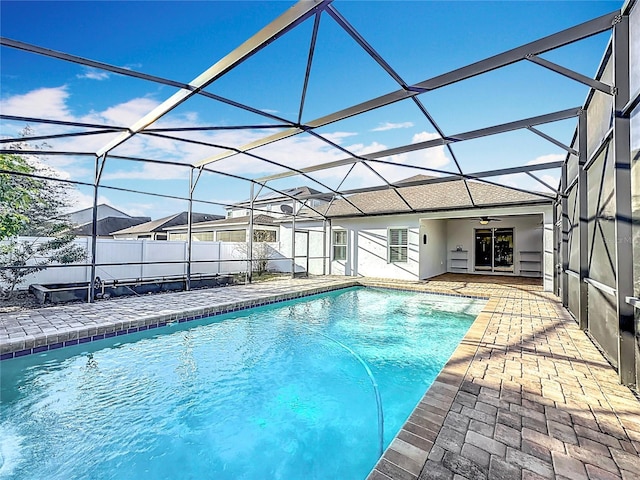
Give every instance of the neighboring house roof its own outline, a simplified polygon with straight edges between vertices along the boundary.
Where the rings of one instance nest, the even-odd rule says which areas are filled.
[[[301,186],[288,189],[281,190],[282,194],[279,192],[271,192],[258,196],[254,201],[254,205],[271,203],[280,201],[283,202],[291,201],[291,197],[297,198],[298,197],[303,197],[307,195],[315,195],[323,193],[307,186]],[[237,208],[245,208],[249,206],[250,202],[248,199],[226,208],[230,209]],[[332,196],[331,192],[323,198],[319,198],[330,202]]]
[[[358,207],[367,214],[410,213],[416,211],[449,210],[475,207],[471,202],[463,180],[454,180],[418,185],[400,186],[404,183],[418,182],[439,178],[423,175],[417,175],[396,183],[399,192],[409,205],[409,207],[392,188],[388,189],[358,193],[347,197],[352,204],[343,199],[338,199],[330,205],[325,205],[314,208],[328,217],[357,216],[363,215],[353,205]],[[538,195],[522,192],[504,187],[471,180],[467,180],[467,184],[472,195],[475,206],[489,206],[539,203],[551,203],[552,199],[546,199]]]
[[[128,218],[118,217],[107,217],[97,221],[97,236],[110,236],[116,231],[150,221],[150,217],[132,217]],[[76,227],[71,230],[73,234],[81,236],[88,236],[92,235],[92,221]]]
[[[165,230],[168,227],[185,224],[188,222],[188,212],[183,212],[172,215],[156,220],[151,221],[118,231],[113,233],[116,235],[141,234],[151,232],[156,232]],[[196,223],[224,218],[223,216],[214,214],[192,213],[192,223]]]
[[[207,228],[240,225],[244,226],[249,224],[250,216],[231,217],[213,221],[201,222],[192,225],[192,227],[201,230]],[[271,216],[259,214],[261,215],[255,215],[253,221],[254,225],[275,225],[275,219]],[[189,225],[184,224],[182,225],[177,225],[165,229],[168,231],[185,230]]]
[[[107,204],[99,204],[97,207],[97,216],[98,220],[111,217],[124,218],[135,218]],[[65,215],[72,223],[83,224],[88,220],[93,218],[93,207],[89,207],[81,210],[70,212]]]

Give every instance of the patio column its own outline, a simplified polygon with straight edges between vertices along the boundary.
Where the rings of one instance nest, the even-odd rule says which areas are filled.
[[[329,219],[327,219],[328,223],[328,231],[329,235],[328,242],[329,248],[328,269],[328,274],[331,275],[332,273],[332,246],[331,248],[332,240],[332,221],[329,217]]]
[[[98,205],[99,185],[101,177],[107,159],[107,155],[106,153],[101,156],[96,156],[95,166],[94,191],[92,213],[91,263],[90,274],[90,278],[88,292],[88,303],[93,303],[95,294],[96,265],[97,233],[97,217]]]
[[[249,237],[248,242],[248,252],[247,254],[248,258],[247,279],[247,283],[251,283],[252,281],[253,254],[253,246],[254,224],[254,185],[252,182],[250,185],[250,201],[249,224],[249,229],[248,233]]]
[[[553,217],[553,291],[555,295],[559,295],[560,277],[558,270],[558,264],[560,256],[559,246],[558,223],[558,208],[560,205],[559,201],[553,204],[552,219]]]
[[[292,254],[291,265],[292,270],[291,277],[295,279],[295,243],[296,221],[296,203],[295,199],[292,203],[293,211],[292,223],[292,227],[291,254]]]
[[[584,280],[589,277],[588,224],[588,206],[587,183],[587,174],[585,168],[588,159],[587,148],[587,138],[588,134],[587,127],[587,112],[583,109],[580,114],[578,120],[578,180],[577,184],[578,192],[579,220],[579,302],[578,321],[581,330],[588,330],[588,285]]]
[[[613,140],[614,144],[614,185],[616,209],[615,225],[616,271],[616,294],[618,325],[618,369],[620,382],[626,385],[635,384],[635,340],[634,307],[626,302],[626,297],[633,297],[633,271],[631,209],[631,163],[630,140],[630,119],[624,117],[622,113],[630,98],[629,85],[629,15],[621,15],[620,21],[613,26],[613,51],[615,95],[614,100]]]
[[[326,275],[327,257],[327,220],[325,217],[323,220],[323,248],[322,252],[323,260],[323,275]]]
[[[561,278],[562,300],[562,304],[566,309],[568,306],[568,275],[567,271],[569,267],[568,248],[568,240],[569,222],[568,213],[567,168],[568,159],[562,166],[561,181],[561,238],[561,247],[560,251],[561,267]]]
[[[192,249],[192,223],[193,195],[194,187],[193,168],[190,169],[189,186],[188,215],[187,236],[187,256],[186,275],[185,290],[189,291],[191,287],[190,281],[191,279],[191,271]]]

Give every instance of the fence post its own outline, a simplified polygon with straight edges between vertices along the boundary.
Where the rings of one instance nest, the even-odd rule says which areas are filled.
[[[147,252],[146,245],[146,241],[147,240],[143,239],[141,244],[140,253],[140,278],[144,280],[145,274],[145,267],[144,263],[146,260]]]

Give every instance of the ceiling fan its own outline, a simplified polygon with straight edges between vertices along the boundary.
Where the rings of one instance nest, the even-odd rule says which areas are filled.
[[[498,222],[502,220],[500,219],[487,216],[483,216],[481,217],[477,217],[478,220],[481,225],[486,225],[490,222],[494,222],[492,221]]]

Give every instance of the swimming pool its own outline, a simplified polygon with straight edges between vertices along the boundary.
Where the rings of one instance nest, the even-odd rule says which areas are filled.
[[[381,394],[385,428],[384,447],[391,441],[479,313],[486,301],[370,288],[354,288],[172,326],[1,362],[0,478],[185,479],[208,478],[227,479],[365,478],[378,459],[378,412],[372,382],[358,356],[369,367]]]

